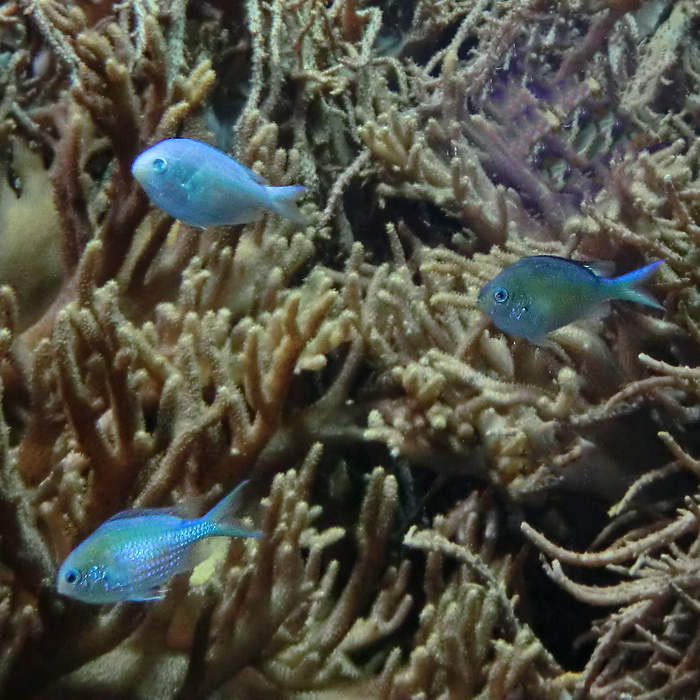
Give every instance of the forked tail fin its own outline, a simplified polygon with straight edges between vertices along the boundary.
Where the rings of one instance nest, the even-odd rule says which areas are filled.
[[[267,187],[269,198],[270,209],[276,213],[293,221],[301,226],[307,226],[308,222],[298,209],[296,202],[305,194],[306,188],[300,185],[291,185],[293,186]]]
[[[220,501],[208,512],[201,518],[217,525],[217,531],[213,534],[217,535],[235,537],[261,537],[262,533],[251,530],[239,524],[234,516],[240,505],[241,497],[241,493],[247,481],[244,481]]]
[[[643,267],[620,276],[609,280],[609,283],[613,285],[615,290],[614,297],[616,299],[636,302],[660,310],[664,310],[664,307],[660,304],[650,295],[638,287],[648,280],[655,272],[659,266],[663,264],[664,260],[658,260]]]

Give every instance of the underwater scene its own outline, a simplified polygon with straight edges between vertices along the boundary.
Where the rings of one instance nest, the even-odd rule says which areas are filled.
[[[700,2],[690,0],[7,0],[0,4],[0,696],[1,700],[692,700],[700,697]]]

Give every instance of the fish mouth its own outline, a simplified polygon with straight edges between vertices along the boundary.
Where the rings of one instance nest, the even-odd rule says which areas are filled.
[[[132,175],[139,183],[143,182],[146,176],[148,166],[144,159],[139,156],[133,162],[130,169]]]

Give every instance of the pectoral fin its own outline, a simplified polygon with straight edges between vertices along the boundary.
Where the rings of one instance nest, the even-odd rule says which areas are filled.
[[[148,601],[159,600],[165,597],[167,590],[164,586],[159,586],[140,592],[135,592],[127,599],[133,601]]]
[[[529,337],[527,339],[533,344],[545,349],[557,350],[557,345],[546,335],[541,336]]]

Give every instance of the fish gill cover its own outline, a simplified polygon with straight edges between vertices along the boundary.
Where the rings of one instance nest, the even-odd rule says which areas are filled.
[[[403,0],[91,1],[24,0],[0,6],[0,663],[0,697],[9,698],[443,699],[696,698],[700,689],[700,140],[700,8],[695,1]],[[205,510],[245,478],[250,523],[263,537],[236,541],[205,569],[175,579],[163,601],[94,607],[58,595],[54,584],[58,564],[107,519],[123,509],[160,507],[200,498]],[[546,349],[500,334],[476,305],[478,290],[508,265],[530,254],[615,261],[616,275],[664,259],[652,291],[666,315],[619,305],[610,317],[560,328]],[[136,156],[160,140],[182,136],[213,143],[276,186],[304,185],[304,228],[273,214],[251,224],[195,230],[152,206],[129,171]]]

